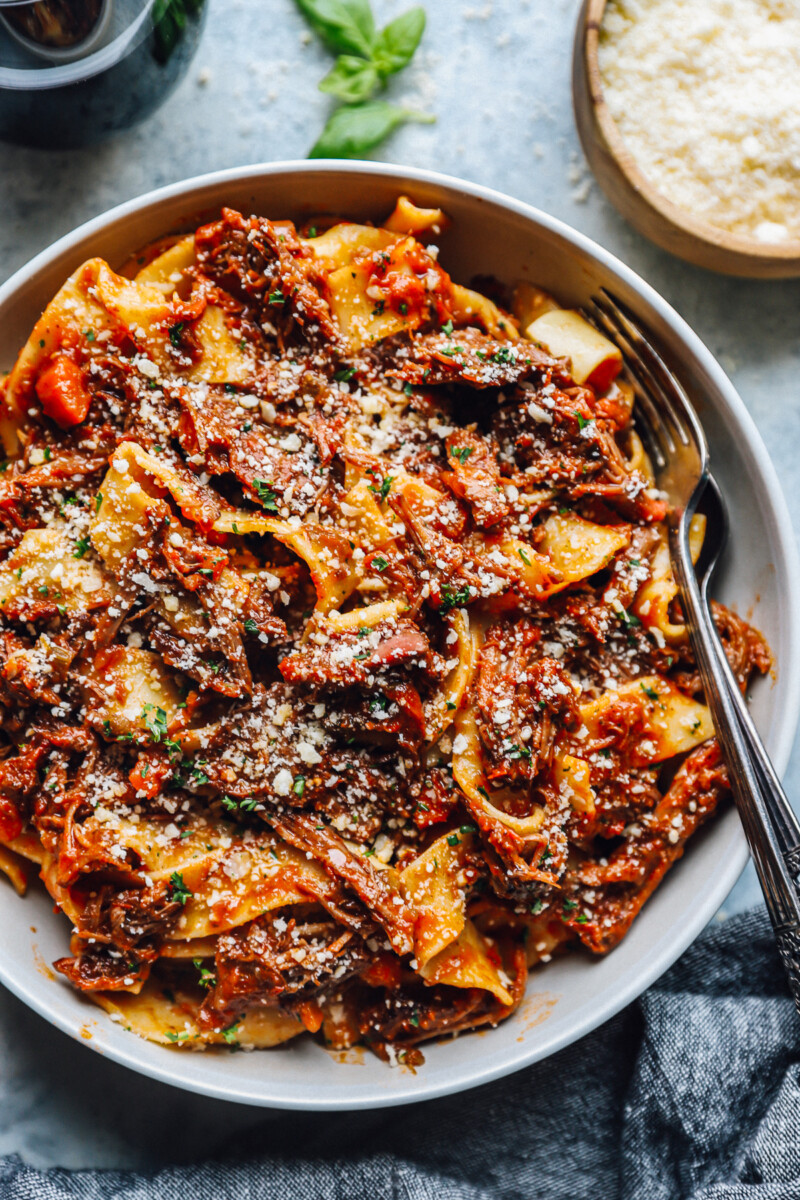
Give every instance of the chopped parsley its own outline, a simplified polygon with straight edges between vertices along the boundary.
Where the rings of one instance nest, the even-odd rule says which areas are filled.
[[[167,715],[165,710],[150,703],[146,703],[143,707],[141,718],[154,743],[160,743],[167,740],[168,736]]]
[[[259,479],[253,479],[253,485],[254,489],[265,511],[277,514],[278,510],[277,503],[277,496],[273,489],[271,484]]]
[[[175,349],[179,349],[181,345],[181,338],[186,322],[179,322],[169,328],[169,339],[171,344]]]
[[[256,798],[251,796],[242,799],[238,799],[226,794],[222,796],[222,805],[228,811],[235,813],[239,811],[252,812],[255,808],[257,804]]]
[[[73,554],[73,558],[78,559],[82,559],[91,547],[91,543],[88,536],[82,536],[77,540]]]
[[[456,590],[445,585],[441,590],[442,599],[439,609],[440,614],[445,614],[455,608],[465,605],[470,600],[470,591],[468,585]]]
[[[376,497],[382,501],[386,500],[395,477],[391,476],[385,476],[379,486],[372,485],[368,485],[369,491],[373,493]]]
[[[463,466],[468,458],[474,453],[473,448],[468,446],[467,446],[456,449],[450,449],[450,456],[456,460]]]
[[[357,370],[353,367],[348,367],[337,371],[334,375],[334,380],[338,382],[347,382],[355,376]]]
[[[195,957],[193,964],[199,973],[199,985],[205,988],[210,988],[216,984],[216,977],[214,972],[204,967],[201,959]]]
[[[181,873],[176,871],[170,876],[169,885],[169,896],[170,900],[175,901],[184,906],[193,895],[192,891],[186,887]]]

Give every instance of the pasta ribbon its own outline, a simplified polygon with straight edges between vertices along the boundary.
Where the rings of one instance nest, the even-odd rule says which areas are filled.
[[[177,872],[189,894],[177,923],[168,934],[169,941],[190,943],[232,929],[276,908],[308,903],[310,897],[326,897],[333,884],[322,866],[266,830],[256,838],[243,839],[229,821],[200,822],[192,816],[183,826],[179,837],[175,831],[166,834],[163,824],[145,819],[133,822],[126,810],[102,804],[80,825],[83,845],[94,845],[100,853],[104,847],[119,847],[153,883],[171,880]],[[74,899],[69,900],[76,925],[79,917]]]
[[[162,709],[168,727],[178,715],[181,695],[173,672],[167,669],[160,656],[152,651],[139,648],[116,646],[102,656],[102,663],[96,662],[86,676],[85,696],[93,714],[104,726],[107,735],[115,737],[141,736],[146,727],[142,721],[149,711]],[[100,697],[99,703],[91,703],[96,695]]]
[[[446,984],[461,988],[480,988],[490,992],[505,1006],[513,1006],[513,999],[497,968],[490,958],[488,944],[471,921],[467,920],[458,938],[422,967],[419,972],[428,983]]]
[[[397,233],[417,236],[429,232],[438,235],[444,230],[449,222],[441,208],[425,208],[417,206],[406,195],[401,195],[397,200],[394,210],[384,223],[384,229]]]
[[[539,842],[537,835],[543,823],[544,811],[539,805],[535,805],[530,815],[521,819],[506,813],[491,803],[483,768],[479,733],[474,708],[465,708],[456,715],[452,765],[454,779],[469,801],[469,808],[479,823],[499,823],[518,837],[524,847],[527,842]]]
[[[462,285],[452,283],[450,305],[455,325],[465,325],[477,323],[489,334],[502,341],[518,341],[520,336],[512,321],[487,297]]]
[[[35,325],[6,382],[5,399],[9,415],[20,419],[31,402],[34,382],[42,366],[61,348],[81,341],[83,329],[91,329],[95,339],[108,337],[118,326],[118,322],[96,293],[96,286],[102,274],[111,274],[110,269],[102,259],[96,258],[86,262],[71,275],[48,305]],[[153,291],[150,298],[152,303],[157,304],[163,317],[166,313],[166,303],[160,293]],[[121,280],[122,284],[132,286],[128,280]]]
[[[414,936],[414,954],[420,966],[424,966],[460,935],[465,925],[465,879],[463,875],[464,859],[473,841],[471,833],[451,834],[438,838],[400,874],[400,888],[406,900],[417,912]]]
[[[525,337],[543,346],[555,356],[569,358],[572,377],[578,385],[588,384],[601,391],[608,387],[622,369],[622,356],[620,350],[607,338],[592,326],[575,310],[551,309],[536,318],[525,330]]]
[[[62,527],[52,526],[26,531],[18,545],[0,567],[0,610],[5,616],[29,619],[42,609],[58,607],[71,616],[87,613],[110,602],[115,594],[114,580],[97,564],[87,557],[75,558],[76,546]]]
[[[165,295],[169,297],[176,291],[180,294],[186,294],[186,272],[196,262],[194,235],[189,235],[176,241],[168,248],[159,254],[143,267],[134,273],[135,282],[158,288]],[[122,274],[128,273],[123,270]]]
[[[297,1017],[278,1007],[251,1008],[242,1018],[226,1029],[219,1031],[199,1025],[196,1016],[199,1007],[197,995],[178,987],[163,988],[151,977],[137,994],[123,991],[95,993],[92,999],[116,1020],[145,1040],[187,1049],[198,1049],[210,1044],[251,1046],[255,1048],[269,1048],[287,1041],[303,1032],[305,1027]]]
[[[385,251],[399,241],[397,231],[347,222],[342,222],[333,226],[323,233],[313,238],[301,239],[303,245],[310,251],[319,267],[330,272],[349,265],[357,254]]]
[[[556,755],[553,770],[553,778],[561,794],[566,797],[573,809],[592,816],[595,811],[595,795],[591,785],[591,769],[586,761],[568,754]]]
[[[430,745],[435,743],[450,726],[463,703],[476,672],[480,649],[483,639],[483,631],[478,619],[470,616],[466,609],[454,609],[447,617],[447,621],[456,638],[454,649],[458,662],[448,676],[442,687],[428,703],[425,710],[426,726],[426,739]]]
[[[363,578],[363,572],[355,567],[349,541],[332,530],[312,522],[303,525],[240,511],[232,511],[224,514],[213,523],[214,531],[237,534],[268,533],[297,554],[308,566],[318,596],[316,612],[324,615],[339,608],[354,592]]]
[[[0,844],[0,871],[7,876],[18,895],[24,896],[27,890],[29,879],[28,867],[24,859],[7,846]]]
[[[580,706],[581,717],[591,737],[597,741],[612,740],[608,735],[618,731],[622,720],[625,729],[639,731],[637,743],[632,750],[632,761],[639,765],[660,762],[691,749],[715,735],[709,708],[682,693],[674,684],[660,676],[652,675],[630,681],[604,693],[598,698]]]
[[[540,544],[540,550],[547,558],[552,568],[558,573],[559,581],[548,585],[541,594],[552,595],[573,584],[588,578],[608,565],[619,551],[629,544],[631,535],[630,526],[614,525],[600,525],[589,521],[573,513],[551,515],[544,523],[545,536]]]
[[[666,531],[662,529],[662,538],[652,558],[649,578],[640,588],[632,605],[632,610],[645,627],[668,643],[674,645],[685,643],[689,637],[685,624],[673,622],[670,618],[670,607],[678,592],[678,586],[672,571],[670,554]],[[701,552],[705,534],[706,518],[704,514],[696,514],[690,519],[689,542],[692,561],[696,562]]]

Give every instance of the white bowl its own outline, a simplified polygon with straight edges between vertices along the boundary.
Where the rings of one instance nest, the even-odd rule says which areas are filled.
[[[601,248],[553,218],[496,192],[429,172],[370,163],[297,162],[224,171],[165,188],[115,208],[58,241],[0,287],[0,364],[9,368],[41,310],[67,276],[84,259],[97,254],[118,267],[134,249],[171,230],[198,222],[223,204],[273,217],[304,217],[325,212],[376,219],[390,212],[398,192],[408,192],[420,204],[444,207],[454,221],[441,240],[441,261],[457,280],[468,282],[474,274],[492,274],[509,283],[524,277],[578,306],[602,285],[609,286],[650,326],[694,399],[711,443],[714,470],[730,504],[733,537],[715,593],[755,622],[768,638],[778,664],[774,678],[755,687],[751,710],[779,771],[787,765],[797,721],[800,686],[800,645],[794,613],[800,604],[800,576],[788,513],[765,448],[739,396],[711,355],[678,315],[641,279]],[[432,1098],[490,1081],[551,1054],[588,1033],[634,999],[678,958],[714,914],[743,869],[748,853],[736,813],[731,807],[692,840],[685,858],[671,871],[615,952],[596,962],[576,953],[532,974],[523,1007],[499,1028],[425,1047],[426,1064],[416,1072],[388,1067],[362,1050],[333,1056],[308,1039],[261,1053],[189,1052],[148,1043],[121,1029],[49,970],[47,964],[67,951],[69,924],[36,887],[23,900],[0,882],[0,978],[15,994],[59,1028],[103,1054],[142,1073],[198,1093],[262,1106],[325,1110],[369,1108]]]

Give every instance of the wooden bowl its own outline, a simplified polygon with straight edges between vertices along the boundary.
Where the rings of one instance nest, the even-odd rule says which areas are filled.
[[[607,0],[584,0],[578,20],[573,51],[573,99],[576,123],[585,155],[601,187],[618,210],[644,235],[661,247],[690,262],[726,274],[762,278],[800,277],[800,239],[767,245],[754,239],[732,234],[698,219],[663,196],[644,175],[629,151],[605,101],[598,59],[599,31]]]

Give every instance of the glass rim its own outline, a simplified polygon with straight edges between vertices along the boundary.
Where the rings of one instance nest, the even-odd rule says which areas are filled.
[[[151,27],[150,20],[155,0],[144,0],[141,10],[132,22],[108,43],[99,47],[85,56],[61,63],[42,57],[37,64],[29,67],[10,67],[0,65],[0,88],[22,91],[47,90],[80,82],[104,72],[112,67],[124,57],[132,44],[140,39]],[[20,7],[20,0],[0,0],[0,9],[13,6]],[[113,0],[104,0],[104,4],[110,4]]]

